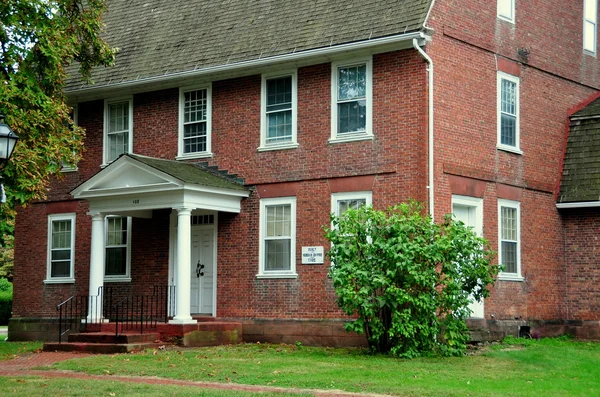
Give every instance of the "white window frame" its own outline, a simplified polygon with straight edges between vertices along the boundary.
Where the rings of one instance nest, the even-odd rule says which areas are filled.
[[[498,260],[501,265],[503,263],[502,240],[502,207],[516,209],[517,224],[516,255],[516,272],[499,272],[498,278],[502,280],[517,281],[523,281],[521,270],[521,218],[520,203],[521,202],[503,199],[498,199]]]
[[[260,203],[259,240],[259,271],[256,277],[259,278],[297,278],[296,267],[296,207],[297,201],[296,197],[284,197],[282,198],[269,198],[261,199]],[[266,207],[275,205],[290,205],[291,226],[290,259],[290,270],[284,271],[278,270],[274,271],[270,270],[265,270],[265,242],[267,222],[266,221]]]
[[[118,98],[107,100],[105,100],[104,107],[104,122],[103,145],[103,167],[117,159],[108,160],[108,154],[109,114],[108,109],[111,104],[126,102],[128,103],[128,150],[124,153],[133,153],[133,97],[126,97],[124,98]]]
[[[178,154],[177,159],[204,158],[212,157],[212,87],[212,83],[190,87],[181,87],[179,91],[179,107],[178,130]],[[207,103],[206,116],[206,150],[192,153],[184,153],[184,125],[185,93],[202,90],[206,90]]]
[[[504,73],[499,71],[497,74],[497,149],[518,154],[524,154],[520,148],[520,80],[518,77]],[[516,105],[515,124],[515,146],[506,145],[501,143],[502,121],[502,102],[501,104],[502,96],[502,81],[505,80],[515,84]]]
[[[64,173],[74,172],[78,170],[78,166],[76,165],[70,166],[66,164],[63,161],[62,165],[61,172]],[[75,126],[78,126],[78,105],[76,104],[72,106],[72,119]]]
[[[497,3],[497,16],[498,18],[503,20],[514,24],[515,22],[515,1],[517,0],[498,0]],[[505,6],[509,6],[510,10],[510,14],[508,15],[504,12],[503,11],[504,7],[507,7]]]
[[[47,274],[44,283],[48,284],[57,283],[74,283],[75,247],[76,219],[76,213],[62,213],[60,214],[56,214],[48,215],[47,253]],[[52,263],[52,223],[55,221],[71,221],[70,264],[70,275],[67,277],[51,277]]]
[[[584,0],[583,5],[583,48],[585,52],[592,55],[596,55],[597,49],[597,16],[598,12],[597,5],[597,0]],[[588,25],[592,28],[593,32],[590,37],[588,37],[587,30]],[[589,7],[593,7],[592,8],[590,13],[593,19],[589,19],[587,11]],[[590,38],[593,44],[591,46],[587,46],[587,42]]]
[[[105,217],[104,232],[104,249],[105,263],[103,264],[104,282],[131,282],[131,249],[132,227],[132,217],[114,216],[110,215]],[[126,254],[126,273],[123,275],[106,275],[106,252],[107,248],[114,247],[108,245],[108,218],[127,218],[127,231]]]
[[[263,151],[289,149],[297,148],[299,145],[297,141],[297,73],[296,69],[291,71],[284,71],[277,73],[262,74],[261,93],[261,136],[260,145],[257,151]],[[292,135],[290,141],[273,143],[267,143],[268,129],[267,108],[267,81],[285,77],[291,77],[292,89],[292,101],[291,105],[292,121]]]
[[[366,206],[372,205],[372,191],[358,191],[354,192],[347,192],[331,193],[331,213],[339,217],[340,215],[338,211],[338,202],[346,200],[357,200],[364,199]]]
[[[372,107],[373,97],[372,91],[373,87],[372,57],[368,57],[349,60],[332,62],[331,67],[331,135],[329,143],[347,142],[351,141],[368,140],[373,140],[373,135],[372,123],[373,115]],[[349,133],[338,134],[338,88],[339,74],[338,72],[340,68],[364,65],[366,66],[366,93],[365,97],[366,105],[366,110],[365,131]]]

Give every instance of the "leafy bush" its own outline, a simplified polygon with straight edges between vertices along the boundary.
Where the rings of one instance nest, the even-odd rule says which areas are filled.
[[[410,202],[382,211],[377,211],[370,207],[349,210],[340,217],[332,215],[332,228],[325,227],[326,237],[333,243],[328,255],[332,262],[330,273],[337,296],[337,303],[347,314],[357,316],[356,320],[346,324],[346,330],[366,334],[370,348],[376,352],[388,352],[401,357],[414,357],[427,353],[446,355],[458,355],[464,352],[469,336],[465,321],[470,314],[468,307],[471,298],[479,300],[490,295],[488,286],[493,283],[499,268],[491,263],[494,254],[485,239],[478,237],[471,229],[447,216],[442,224],[433,223],[430,217],[423,214],[422,204]]]
[[[13,285],[6,279],[0,277],[0,325],[8,325],[8,319],[11,317],[12,305]]]

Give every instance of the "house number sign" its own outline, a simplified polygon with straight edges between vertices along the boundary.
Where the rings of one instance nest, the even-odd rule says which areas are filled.
[[[314,246],[312,247],[302,247],[302,264],[310,264],[308,265],[317,264],[324,264],[324,250],[323,246]]]

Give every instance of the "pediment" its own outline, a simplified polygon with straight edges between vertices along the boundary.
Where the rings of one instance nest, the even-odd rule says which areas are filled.
[[[127,156],[123,156],[112,163],[72,191],[72,195],[76,198],[87,198],[119,194],[125,194],[139,192],[161,191],[170,188],[177,188],[183,186],[183,182],[165,173],[148,166]]]

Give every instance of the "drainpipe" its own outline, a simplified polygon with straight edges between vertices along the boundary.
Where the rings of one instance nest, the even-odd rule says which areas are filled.
[[[429,212],[433,222],[434,220],[434,121],[433,114],[434,110],[433,93],[433,89],[434,67],[432,59],[422,50],[418,43],[418,39],[413,39],[413,46],[428,63],[427,72],[428,70],[428,184],[427,188],[429,192]]]

